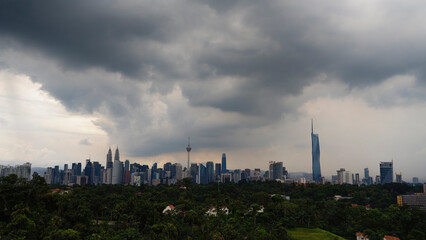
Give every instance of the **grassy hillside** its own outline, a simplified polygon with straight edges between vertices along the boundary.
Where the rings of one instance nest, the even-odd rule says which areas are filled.
[[[313,229],[307,228],[294,228],[292,229],[287,229],[288,234],[294,239],[297,240],[343,240],[345,239],[334,234],[324,230],[317,228]]]

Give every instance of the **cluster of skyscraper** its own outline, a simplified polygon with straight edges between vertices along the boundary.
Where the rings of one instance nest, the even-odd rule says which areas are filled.
[[[188,167],[184,167],[179,163],[166,162],[160,169],[155,162],[150,169],[148,165],[141,165],[137,163],[130,164],[129,160],[121,162],[118,148],[116,149],[113,161],[111,148],[109,149],[106,158],[106,167],[102,166],[98,161],[92,163],[90,159],[86,160],[86,165],[83,170],[81,163],[72,163],[72,169],[68,168],[68,164],[64,164],[64,169],[60,171],[59,166],[47,168],[44,177],[47,183],[51,184],[78,185],[82,185],[91,184],[95,185],[106,184],[123,184],[138,185],[145,184],[150,185],[169,184],[173,184],[184,178],[190,178],[194,184],[206,184],[214,182],[233,182],[237,183],[241,180],[264,180],[268,179],[281,180],[285,180],[288,174],[282,162],[271,162],[269,171],[264,172],[259,169],[243,169],[228,170],[226,164],[227,160],[225,152],[222,154],[221,163],[216,163],[209,161],[205,163],[190,163],[190,154],[191,148],[188,142]]]
[[[7,176],[11,174],[15,174],[19,177],[17,178],[25,178],[29,180],[31,179],[31,163],[27,162],[27,163],[20,165],[12,166],[8,166],[0,165],[0,177],[1,177]]]
[[[275,180],[290,183],[298,181],[288,177],[288,173],[282,162],[271,161],[269,165],[269,170],[263,171],[257,168],[253,170],[249,169],[243,169],[228,170],[226,154],[222,153],[221,163],[214,163],[212,160],[205,163],[191,163],[190,157],[191,147],[189,137],[186,149],[188,154],[187,166],[183,167],[180,163],[165,163],[162,168],[158,168],[155,162],[150,169],[148,165],[143,165],[136,163],[130,164],[129,159],[124,162],[120,161],[120,154],[117,146],[114,158],[110,147],[106,157],[106,163],[105,167],[98,162],[87,159],[84,170],[81,163],[73,163],[70,169],[66,163],[61,171],[58,166],[48,168],[44,175],[45,180],[49,184],[60,184],[71,185],[76,184],[80,185],[121,184],[139,185],[144,184],[152,185],[165,184],[173,184],[184,178],[190,178],[194,184],[206,184],[214,182],[238,182],[241,180]],[[360,179],[359,173],[354,174],[342,168],[337,171],[337,175],[333,175],[331,183],[336,184],[373,184],[373,178],[369,176],[369,168],[364,168],[364,178]],[[311,126],[312,154],[312,182],[319,183],[325,183],[325,178],[321,175],[319,138],[318,134],[314,134],[312,119]],[[31,179],[31,163],[27,163],[13,167],[0,165],[0,176],[6,176],[10,174],[17,174],[18,177]],[[374,184],[382,183],[383,184],[393,182],[393,162],[380,162],[380,175],[376,176]],[[299,183],[309,183],[309,176],[299,178]],[[402,183],[402,178],[401,174],[396,174],[396,182]],[[413,178],[413,183],[418,182],[418,178]]]
[[[95,185],[106,184],[130,184],[131,170],[142,167],[138,164],[130,164],[129,160],[121,162],[118,148],[117,146],[114,157],[114,162],[112,159],[112,152],[110,148],[107,154],[106,161],[106,167],[102,166],[99,162],[91,162],[91,159],[87,159],[85,168],[82,169],[82,163],[72,163],[72,168],[68,168],[68,164],[64,164],[64,169],[60,171],[59,166],[52,167],[48,167],[44,175],[45,180],[49,184],[60,184],[71,185],[75,184],[82,185],[91,184]]]
[[[360,179],[359,173],[354,174],[349,171],[347,171],[343,168],[337,171],[337,175],[332,176],[332,182],[338,184],[362,184],[369,185],[374,183],[377,184],[383,184],[390,183],[394,182],[393,173],[394,175],[393,168],[393,161],[389,162],[380,162],[380,175],[377,175],[374,182],[369,173],[369,169],[367,168],[364,169],[364,178]],[[402,183],[402,174],[396,174],[396,183]],[[418,183],[418,178],[416,178],[416,179]],[[415,182],[414,179],[413,177],[413,182]]]

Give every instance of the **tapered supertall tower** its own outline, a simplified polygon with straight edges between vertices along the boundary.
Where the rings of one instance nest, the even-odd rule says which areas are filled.
[[[320,182],[321,177],[320,160],[320,153],[319,138],[318,134],[314,134],[313,131],[313,119],[311,119],[311,129],[312,149],[312,166],[313,180],[316,182]]]
[[[118,146],[117,146],[114,157],[113,169],[112,174],[112,184],[121,184],[122,182],[122,178],[123,166],[120,160]]]
[[[113,167],[112,154],[111,147],[110,147],[107,154],[107,161],[106,166],[107,168],[111,168]]]
[[[119,153],[119,151],[118,146],[117,146],[114,157],[114,160],[120,160]]]
[[[190,152],[192,148],[191,149],[190,142],[190,137],[188,137],[188,145],[186,149],[188,153],[188,158],[187,169],[190,169]]]

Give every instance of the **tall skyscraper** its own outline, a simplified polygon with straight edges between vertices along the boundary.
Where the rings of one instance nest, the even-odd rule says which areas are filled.
[[[119,151],[118,146],[117,146],[114,157],[114,160],[120,160],[119,153]]]
[[[187,169],[190,169],[190,152],[192,149],[190,145],[190,137],[188,137],[188,145],[186,149],[188,153],[188,156]]]
[[[114,158],[113,168],[112,175],[112,184],[120,184],[122,183],[122,179],[123,165],[119,159],[119,151],[117,146]]]
[[[96,161],[92,163],[93,171],[94,172],[93,179],[93,184],[95,185],[99,185],[100,183],[101,185],[102,179],[101,171],[103,168],[99,162]]]
[[[234,183],[239,183],[237,182],[241,181],[241,170],[239,169],[235,169],[237,170],[234,170],[233,174],[233,178],[232,178]]]
[[[190,177],[192,178],[192,182],[195,184],[199,183],[199,167],[197,163],[192,163],[190,167]]]
[[[270,180],[283,180],[283,162],[279,162],[271,161],[269,163],[269,176]]]
[[[215,166],[215,181],[220,181],[221,169],[221,165],[220,163],[216,163]]]
[[[388,183],[392,183],[393,181],[393,161],[389,162],[380,162],[380,183],[383,184]]]
[[[401,174],[396,174],[396,182],[398,183],[402,183],[402,174],[400,173]]]
[[[111,148],[109,148],[107,155],[106,169],[107,168],[113,168],[112,153]]]
[[[318,134],[314,134],[313,131],[313,120],[311,120],[311,129],[312,149],[312,164],[313,180],[316,182],[320,182],[321,178],[320,159],[320,153],[319,138]]]
[[[371,179],[369,175],[369,170],[368,168],[364,168],[364,179],[367,185],[368,185],[372,184]]]
[[[223,153],[222,156],[222,173],[226,173],[227,172],[226,163],[226,153]]]
[[[412,180],[413,184],[418,184],[419,182],[419,178],[417,177],[413,177]]]
[[[214,176],[214,163],[211,161],[210,161],[206,163],[206,168],[207,178],[207,182],[210,183],[215,181]]]
[[[130,171],[130,162],[131,161],[127,160],[125,162],[124,170],[126,171]]]
[[[88,179],[87,185],[88,184],[93,184],[93,169],[92,164],[90,160],[91,159],[87,159],[86,161],[86,165],[84,171],[84,175],[88,177],[87,179]]]
[[[337,180],[338,184],[342,184],[346,183],[345,180],[345,169],[343,168],[339,169],[341,170],[337,170]]]
[[[208,184],[208,180],[207,169],[204,165],[200,163],[199,166],[199,174],[198,174],[200,181],[199,179],[199,184]]]

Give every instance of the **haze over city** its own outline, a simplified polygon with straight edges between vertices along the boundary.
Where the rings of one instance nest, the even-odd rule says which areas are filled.
[[[402,2],[394,1],[179,1],[72,1],[51,1],[2,1],[0,9],[0,164],[19,164],[25,162],[42,167],[85,161],[88,157],[103,164],[109,147],[119,146],[122,159],[146,164],[172,162],[186,163],[187,136],[191,136],[191,158],[193,162],[220,161],[222,152],[226,152],[228,168],[268,168],[268,161],[282,161],[290,172],[312,172],[311,119],[314,118],[314,131],[319,134],[321,153],[321,171],[324,176],[333,176],[340,167],[360,174],[367,166],[372,176],[379,174],[379,162],[394,160],[394,172],[401,173],[404,180],[411,181],[412,176],[425,179],[426,159],[426,103],[424,34],[426,29],[423,3],[419,1]]]

